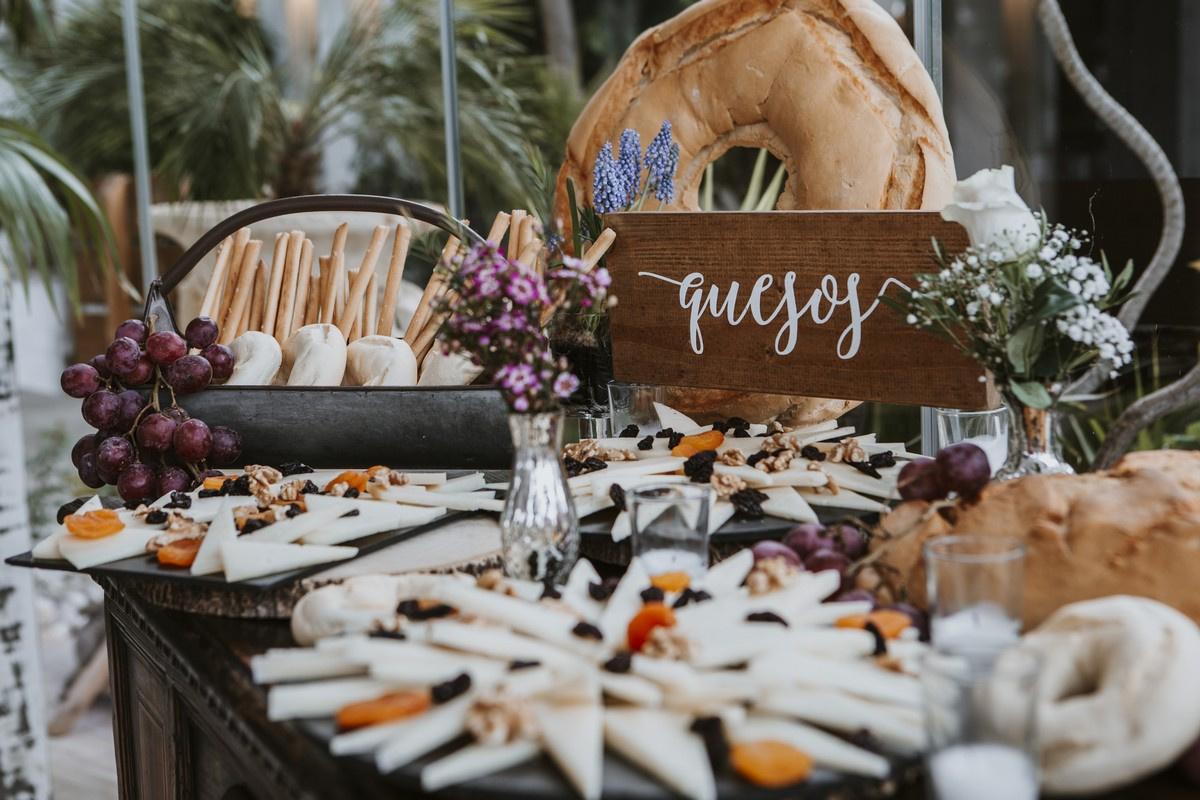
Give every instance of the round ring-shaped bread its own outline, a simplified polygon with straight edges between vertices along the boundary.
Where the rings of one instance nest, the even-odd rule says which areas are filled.
[[[874,0],[702,0],[668,21],[643,33],[629,48],[610,77],[589,102],[571,131],[558,181],[557,216],[568,220],[565,186],[570,178],[584,203],[592,204],[591,168],[604,141],[616,141],[624,128],[634,128],[645,144],[668,119],[681,152],[674,201],[664,206],[651,199],[646,210],[699,210],[699,188],[707,165],[733,147],[767,148],[785,166],[788,178],[776,205],[780,209],[941,209],[949,199],[955,176],[950,143],[936,90],[901,28]],[[833,418],[858,403],[798,398],[804,422]],[[747,409],[787,413],[792,405],[781,395],[746,397]],[[722,393],[721,410],[735,408]]]

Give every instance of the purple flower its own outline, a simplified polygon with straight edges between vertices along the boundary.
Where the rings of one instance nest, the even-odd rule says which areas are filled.
[[[619,142],[618,168],[626,188],[624,207],[631,205],[636,198],[641,182],[641,152],[640,137],[637,131],[631,128],[626,128],[621,134]]]
[[[654,190],[656,199],[663,203],[670,203],[674,196],[674,180],[679,158],[679,149],[677,144],[673,142],[671,122],[668,120],[663,122],[662,126],[647,148],[645,158],[645,165],[648,173],[647,182]]]
[[[537,295],[536,288],[533,279],[527,275],[519,274],[512,277],[508,283],[507,292],[508,296],[516,303],[520,305],[528,305],[536,299]]]
[[[579,379],[573,374],[569,372],[562,372],[556,378],[553,385],[553,391],[556,396],[560,398],[569,398],[579,387]]]
[[[625,209],[627,201],[630,191],[614,158],[612,143],[607,141],[602,147],[596,158],[593,169],[593,204],[597,213],[602,214]]]

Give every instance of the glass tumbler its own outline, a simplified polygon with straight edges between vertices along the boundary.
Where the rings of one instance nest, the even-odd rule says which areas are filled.
[[[665,387],[651,384],[611,381],[607,384],[609,400],[609,428],[611,436],[618,436],[629,424],[637,425],[641,436],[653,434],[662,429],[653,403],[665,401]]]
[[[1016,641],[1021,627],[1025,545],[1016,537],[984,535],[941,536],[928,541],[924,548],[928,599],[931,617],[931,635],[934,646],[943,650],[970,650],[977,653],[987,651],[998,652]]]
[[[1011,414],[1004,405],[996,409],[980,411],[966,411],[948,408],[935,408],[935,415],[939,445],[943,447],[960,442],[969,442],[977,445],[986,453],[993,476],[1006,463],[1009,446],[1009,427]]]
[[[649,486],[630,492],[628,508],[632,532],[633,557],[641,561],[651,579],[670,584],[686,575],[690,582],[700,579],[707,569],[709,558],[709,515],[712,493],[710,486],[695,484],[666,484]]]

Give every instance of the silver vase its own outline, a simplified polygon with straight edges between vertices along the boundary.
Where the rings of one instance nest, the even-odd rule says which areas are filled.
[[[515,453],[511,480],[500,523],[505,571],[511,577],[531,580],[561,582],[576,562],[579,546],[579,530],[570,492],[558,453],[562,438],[563,415],[559,413],[511,414],[509,420]]]
[[[1063,458],[1058,437],[1058,411],[1053,407],[1045,409],[1032,408],[1023,405],[1013,397],[1006,396],[1006,401],[1011,413],[1009,428],[1009,449],[1007,461],[995,477],[1000,480],[1008,480],[1037,474],[1074,474],[1074,468]]]

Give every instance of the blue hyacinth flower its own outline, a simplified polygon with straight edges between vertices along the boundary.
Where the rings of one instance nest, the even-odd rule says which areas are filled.
[[[612,142],[605,142],[595,160],[593,168],[593,207],[597,213],[602,214],[627,209],[630,191],[624,179],[623,173],[614,157]]]
[[[623,180],[627,188],[626,207],[633,203],[638,193],[641,182],[641,152],[640,137],[637,131],[627,127],[621,134],[619,142],[618,166]]]

